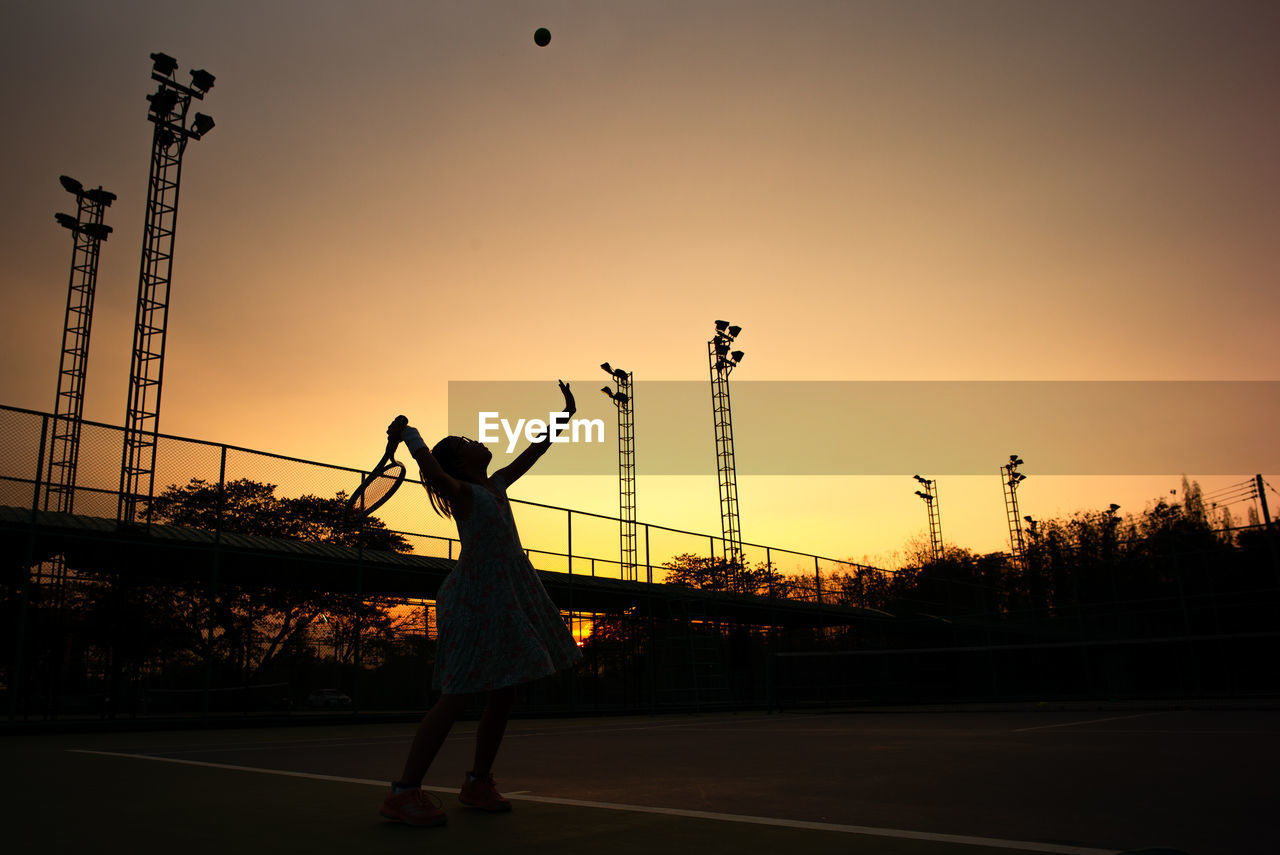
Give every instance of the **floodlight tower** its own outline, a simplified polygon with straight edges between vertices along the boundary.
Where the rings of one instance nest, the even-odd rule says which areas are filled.
[[[1027,478],[1017,471],[1017,467],[1024,464],[1023,460],[1015,454],[1011,454],[1008,463],[1000,468],[1009,529],[1013,562],[1016,569],[1025,569],[1025,542],[1022,526],[1022,517],[1019,513],[1016,492],[1019,484]]]
[[[73,509],[87,364],[100,246],[113,229],[103,223],[105,209],[118,197],[100,188],[86,190],[80,182],[64,175],[59,180],[64,189],[77,198],[77,215],[55,214],[56,222],[73,233],[73,250],[56,398],[51,447],[43,508],[69,514]]]
[[[731,344],[741,332],[741,327],[730,325],[728,321],[716,320],[715,333],[708,346],[719,487],[720,512],[726,559],[731,565],[740,563],[742,559],[742,542],[739,518],[729,382],[729,375],[744,357],[743,351],[730,351]]]
[[[941,561],[943,556],[943,543],[941,533],[939,507],[936,480],[926,479],[919,475],[913,475],[914,479],[921,484],[923,490],[918,490],[914,493],[923,499],[927,507],[931,548],[934,562]]]
[[[625,370],[612,368],[607,361],[600,367],[613,378],[616,388],[602,387],[601,391],[615,403],[618,414],[618,445],[620,512],[620,562],[622,579],[636,580],[637,571],[635,454],[633,394],[633,375]]]
[[[118,518],[126,522],[135,522],[138,500],[147,501],[152,496],[175,231],[182,159],[188,141],[200,139],[215,126],[211,117],[198,112],[188,121],[192,99],[201,100],[214,84],[215,77],[205,70],[192,70],[190,85],[181,85],[173,78],[178,61],[162,53],[153,53],[152,80],[158,82],[158,89],[146,98],[150,103],[148,118],[154,125],[149,182],[122,461]]]

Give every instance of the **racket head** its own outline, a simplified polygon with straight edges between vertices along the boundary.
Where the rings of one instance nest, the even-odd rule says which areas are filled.
[[[347,514],[354,518],[365,518],[388,501],[400,486],[406,477],[406,466],[393,458],[390,462],[366,476],[359,486],[347,500]]]

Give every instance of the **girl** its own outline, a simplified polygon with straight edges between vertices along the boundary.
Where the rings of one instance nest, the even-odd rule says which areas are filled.
[[[505,491],[543,455],[551,444],[551,434],[525,449],[511,464],[490,476],[486,472],[492,456],[487,446],[465,437],[448,436],[429,451],[420,436],[402,417],[388,428],[389,437],[401,439],[417,461],[434,510],[456,521],[462,546],[456,565],[437,593],[438,640],[433,684],[443,694],[420,723],[402,773],[379,810],[383,816],[415,826],[443,825],[447,819],[437,798],[421,789],[422,780],[456,719],[464,711],[471,693],[486,692],[486,703],[477,730],[473,770],[466,774],[459,798],[463,805],[490,811],[509,811],[512,804],[498,793],[490,771],[510,714],[517,684],[549,675],[576,663],[582,655],[522,548]],[[577,410],[568,384],[558,382],[569,417]]]

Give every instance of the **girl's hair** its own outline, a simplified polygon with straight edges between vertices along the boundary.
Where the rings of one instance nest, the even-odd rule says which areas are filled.
[[[456,436],[448,436],[437,443],[431,450],[431,455],[448,475],[458,480],[463,480],[459,469],[458,452],[463,439]],[[449,497],[423,474],[420,469],[421,480],[429,496],[430,503],[437,514],[451,519],[453,511]]]

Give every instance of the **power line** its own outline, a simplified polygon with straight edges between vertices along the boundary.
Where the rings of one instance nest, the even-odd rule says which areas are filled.
[[[1216,499],[1204,502],[1203,505],[1213,507],[1244,502],[1248,502],[1256,500],[1256,495],[1252,493],[1245,493],[1237,495],[1220,497]]]
[[[1231,500],[1252,499],[1257,497],[1256,490],[1251,489],[1238,491],[1234,493],[1211,497],[1202,498],[1202,502],[1215,503],[1219,503]]]
[[[1231,492],[1243,488],[1248,488],[1252,489],[1255,485],[1253,479],[1247,479],[1247,480],[1228,485],[1206,492],[1202,492],[1202,498],[1207,498],[1221,494]]]

